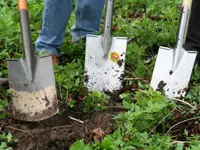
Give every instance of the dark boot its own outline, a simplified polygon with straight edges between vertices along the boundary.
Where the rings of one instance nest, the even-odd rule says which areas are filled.
[[[200,13],[200,0],[193,0],[192,8],[191,12],[191,16],[190,18],[188,31],[185,44],[184,46],[186,50],[194,50],[198,52],[197,58],[196,60],[199,65],[200,63],[200,17],[199,19]]]

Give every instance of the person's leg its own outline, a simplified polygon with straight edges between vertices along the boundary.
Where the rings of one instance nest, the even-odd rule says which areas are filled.
[[[194,50],[198,51],[197,61],[199,61],[200,63],[200,21],[199,17],[200,13],[200,0],[193,0],[193,3],[191,12],[191,16],[190,18],[188,31],[186,40],[185,45],[185,49],[188,50]]]
[[[72,36],[72,40],[73,42],[77,42],[81,39],[85,39],[85,38],[87,34],[91,34],[99,30],[101,18],[102,12],[104,5],[105,0],[76,0],[75,20],[74,24],[71,29],[70,32]]]
[[[47,52],[45,53],[50,54],[58,56],[60,55],[60,49],[64,39],[65,30],[70,16],[71,15],[73,0],[45,0],[44,2],[43,21],[41,33],[36,42],[36,50],[39,54],[41,51]]]

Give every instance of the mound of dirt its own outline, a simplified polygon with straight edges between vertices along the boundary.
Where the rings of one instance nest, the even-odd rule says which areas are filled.
[[[86,143],[91,142],[96,139],[96,131],[100,131],[104,134],[111,134],[114,130],[112,115],[116,114],[120,111],[116,109],[109,109],[105,111],[95,111],[87,113],[79,112],[65,111],[64,114],[55,116],[47,120],[39,122],[30,123],[14,120],[10,118],[5,120],[0,120],[1,131],[6,132],[10,132],[14,137],[14,138],[18,139],[18,143],[14,146],[14,150],[48,150],[46,149],[53,150],[68,150],[71,144],[75,142],[80,139],[84,139]],[[70,115],[72,118],[71,120]],[[103,136],[105,135],[100,135]]]

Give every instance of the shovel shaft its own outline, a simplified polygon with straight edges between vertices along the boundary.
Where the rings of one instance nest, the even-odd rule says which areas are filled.
[[[106,4],[105,19],[104,28],[102,38],[101,44],[102,44],[103,51],[103,55],[105,58],[108,54],[112,44],[112,24],[113,14],[114,0],[107,0]]]
[[[20,19],[21,29],[21,33],[23,45],[24,52],[23,50],[24,56],[27,60],[28,59],[32,57],[33,55],[34,57],[34,53],[32,49],[32,42],[30,29],[29,22],[28,13],[27,11],[23,9],[24,10],[20,10],[19,15],[20,13]]]
[[[27,1],[25,0],[18,0],[18,7],[20,19],[20,26],[22,39],[23,45],[23,60],[25,61],[26,67],[28,69],[26,69],[30,77],[30,80],[34,80],[34,71],[36,60],[33,49],[32,48],[32,43],[30,27],[29,19],[28,8]]]
[[[179,27],[178,37],[177,42],[177,48],[178,50],[182,49],[184,42],[185,44],[185,40],[187,33],[187,31],[189,19],[190,12],[189,14],[190,10],[186,7],[183,7],[183,11],[182,9],[183,12],[181,16],[181,21]]]
[[[108,35],[112,36],[112,25],[113,13],[114,1],[112,0],[107,0],[105,12],[105,19],[104,28],[103,35],[105,35],[103,36]]]
[[[19,11],[23,9],[28,11],[28,5],[26,0],[18,0],[18,9]]]
[[[184,0],[183,2],[183,6],[185,6],[189,8],[190,10],[192,6],[192,0]]]
[[[190,16],[191,8],[192,4],[192,0],[184,0],[183,2],[182,9],[182,13],[180,19],[181,17],[180,21],[178,35],[177,40],[177,44],[174,52],[173,65],[173,69],[174,71],[177,67],[183,55],[183,46],[185,42],[186,37],[188,29],[188,27]]]
[[[181,19],[179,27],[178,37],[177,46],[178,47],[182,48],[182,47],[185,42],[186,37],[188,28],[188,25],[190,17],[190,13],[192,4],[192,0],[183,0],[182,10]]]
[[[23,45],[24,53],[24,57],[28,59],[30,57],[34,55],[32,48],[32,42],[30,28],[29,18],[28,9],[27,1],[25,0],[18,0],[18,7],[20,18],[20,23],[21,33]]]

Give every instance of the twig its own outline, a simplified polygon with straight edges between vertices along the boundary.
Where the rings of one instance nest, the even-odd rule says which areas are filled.
[[[49,150],[49,148],[45,146],[41,146],[43,145],[39,146],[41,147]]]
[[[136,92],[134,91],[139,91],[141,89],[137,88],[132,88],[131,91]]]
[[[131,74],[130,75],[132,75],[134,71],[135,72],[136,71],[136,68],[133,67],[133,66],[127,65],[125,69],[126,70],[125,73]],[[128,71],[127,73],[126,71]],[[129,73],[128,73],[129,72]]]
[[[5,123],[3,123],[0,128],[0,131],[2,131],[3,126],[4,128]]]
[[[133,36],[129,38],[127,42],[128,44],[134,40],[134,36]]]
[[[176,141],[176,140],[171,143],[173,144],[178,144],[176,143],[187,144],[192,142],[190,141]],[[199,140],[198,142],[200,142]]]
[[[157,57],[157,55],[155,55],[145,60],[144,61],[145,65],[146,64],[150,63],[153,59]]]
[[[192,143],[189,141],[176,141],[176,140],[171,143],[173,144],[177,144],[178,143],[185,144]],[[198,142],[200,142],[199,140]]]
[[[137,14],[138,14],[140,10],[138,9],[134,15],[133,18],[135,18]]]
[[[1,92],[0,94],[0,98],[6,99],[5,98],[5,97]]]
[[[88,133],[88,130],[86,125],[85,128],[86,133]]]
[[[200,117],[195,117],[193,118],[187,119],[180,122],[176,124],[171,127],[170,128],[166,133],[165,136],[168,135],[169,132],[175,127],[179,125],[188,121],[199,119]]]
[[[123,71],[127,74],[128,74],[132,75],[132,71],[131,73],[130,71],[126,69]]]
[[[132,91],[136,91],[140,92],[144,94],[148,94],[148,92],[140,89],[138,88],[133,88]]]
[[[31,137],[35,137],[29,132],[18,128],[10,127],[12,126],[7,126],[5,127],[9,128],[13,130],[16,130],[24,133],[28,133]]]
[[[159,123],[150,131],[149,136],[158,126],[159,125],[172,113],[175,109],[175,108],[171,110]]]
[[[110,106],[106,109],[111,109],[109,108],[113,109],[111,108],[118,109],[126,109],[122,106]]]
[[[183,103],[184,104],[185,104],[194,109],[196,109],[196,107],[187,102],[186,101],[173,98],[170,98],[168,97],[169,100],[171,100]]]
[[[84,124],[84,122],[80,120],[70,116],[67,116],[72,120],[73,120],[82,124]]]
[[[190,143],[189,141],[173,141],[172,144],[176,144],[179,143],[183,144]]]
[[[30,145],[27,149],[27,150],[31,150],[37,143],[35,142],[34,144]]]
[[[123,79],[129,81],[134,80],[144,80],[141,78],[125,78]]]
[[[64,125],[62,126],[57,126],[52,128],[52,130],[65,128],[72,127],[72,125]]]
[[[136,78],[138,77],[134,78],[124,78],[124,81],[142,81],[148,83],[148,81],[142,78]]]

